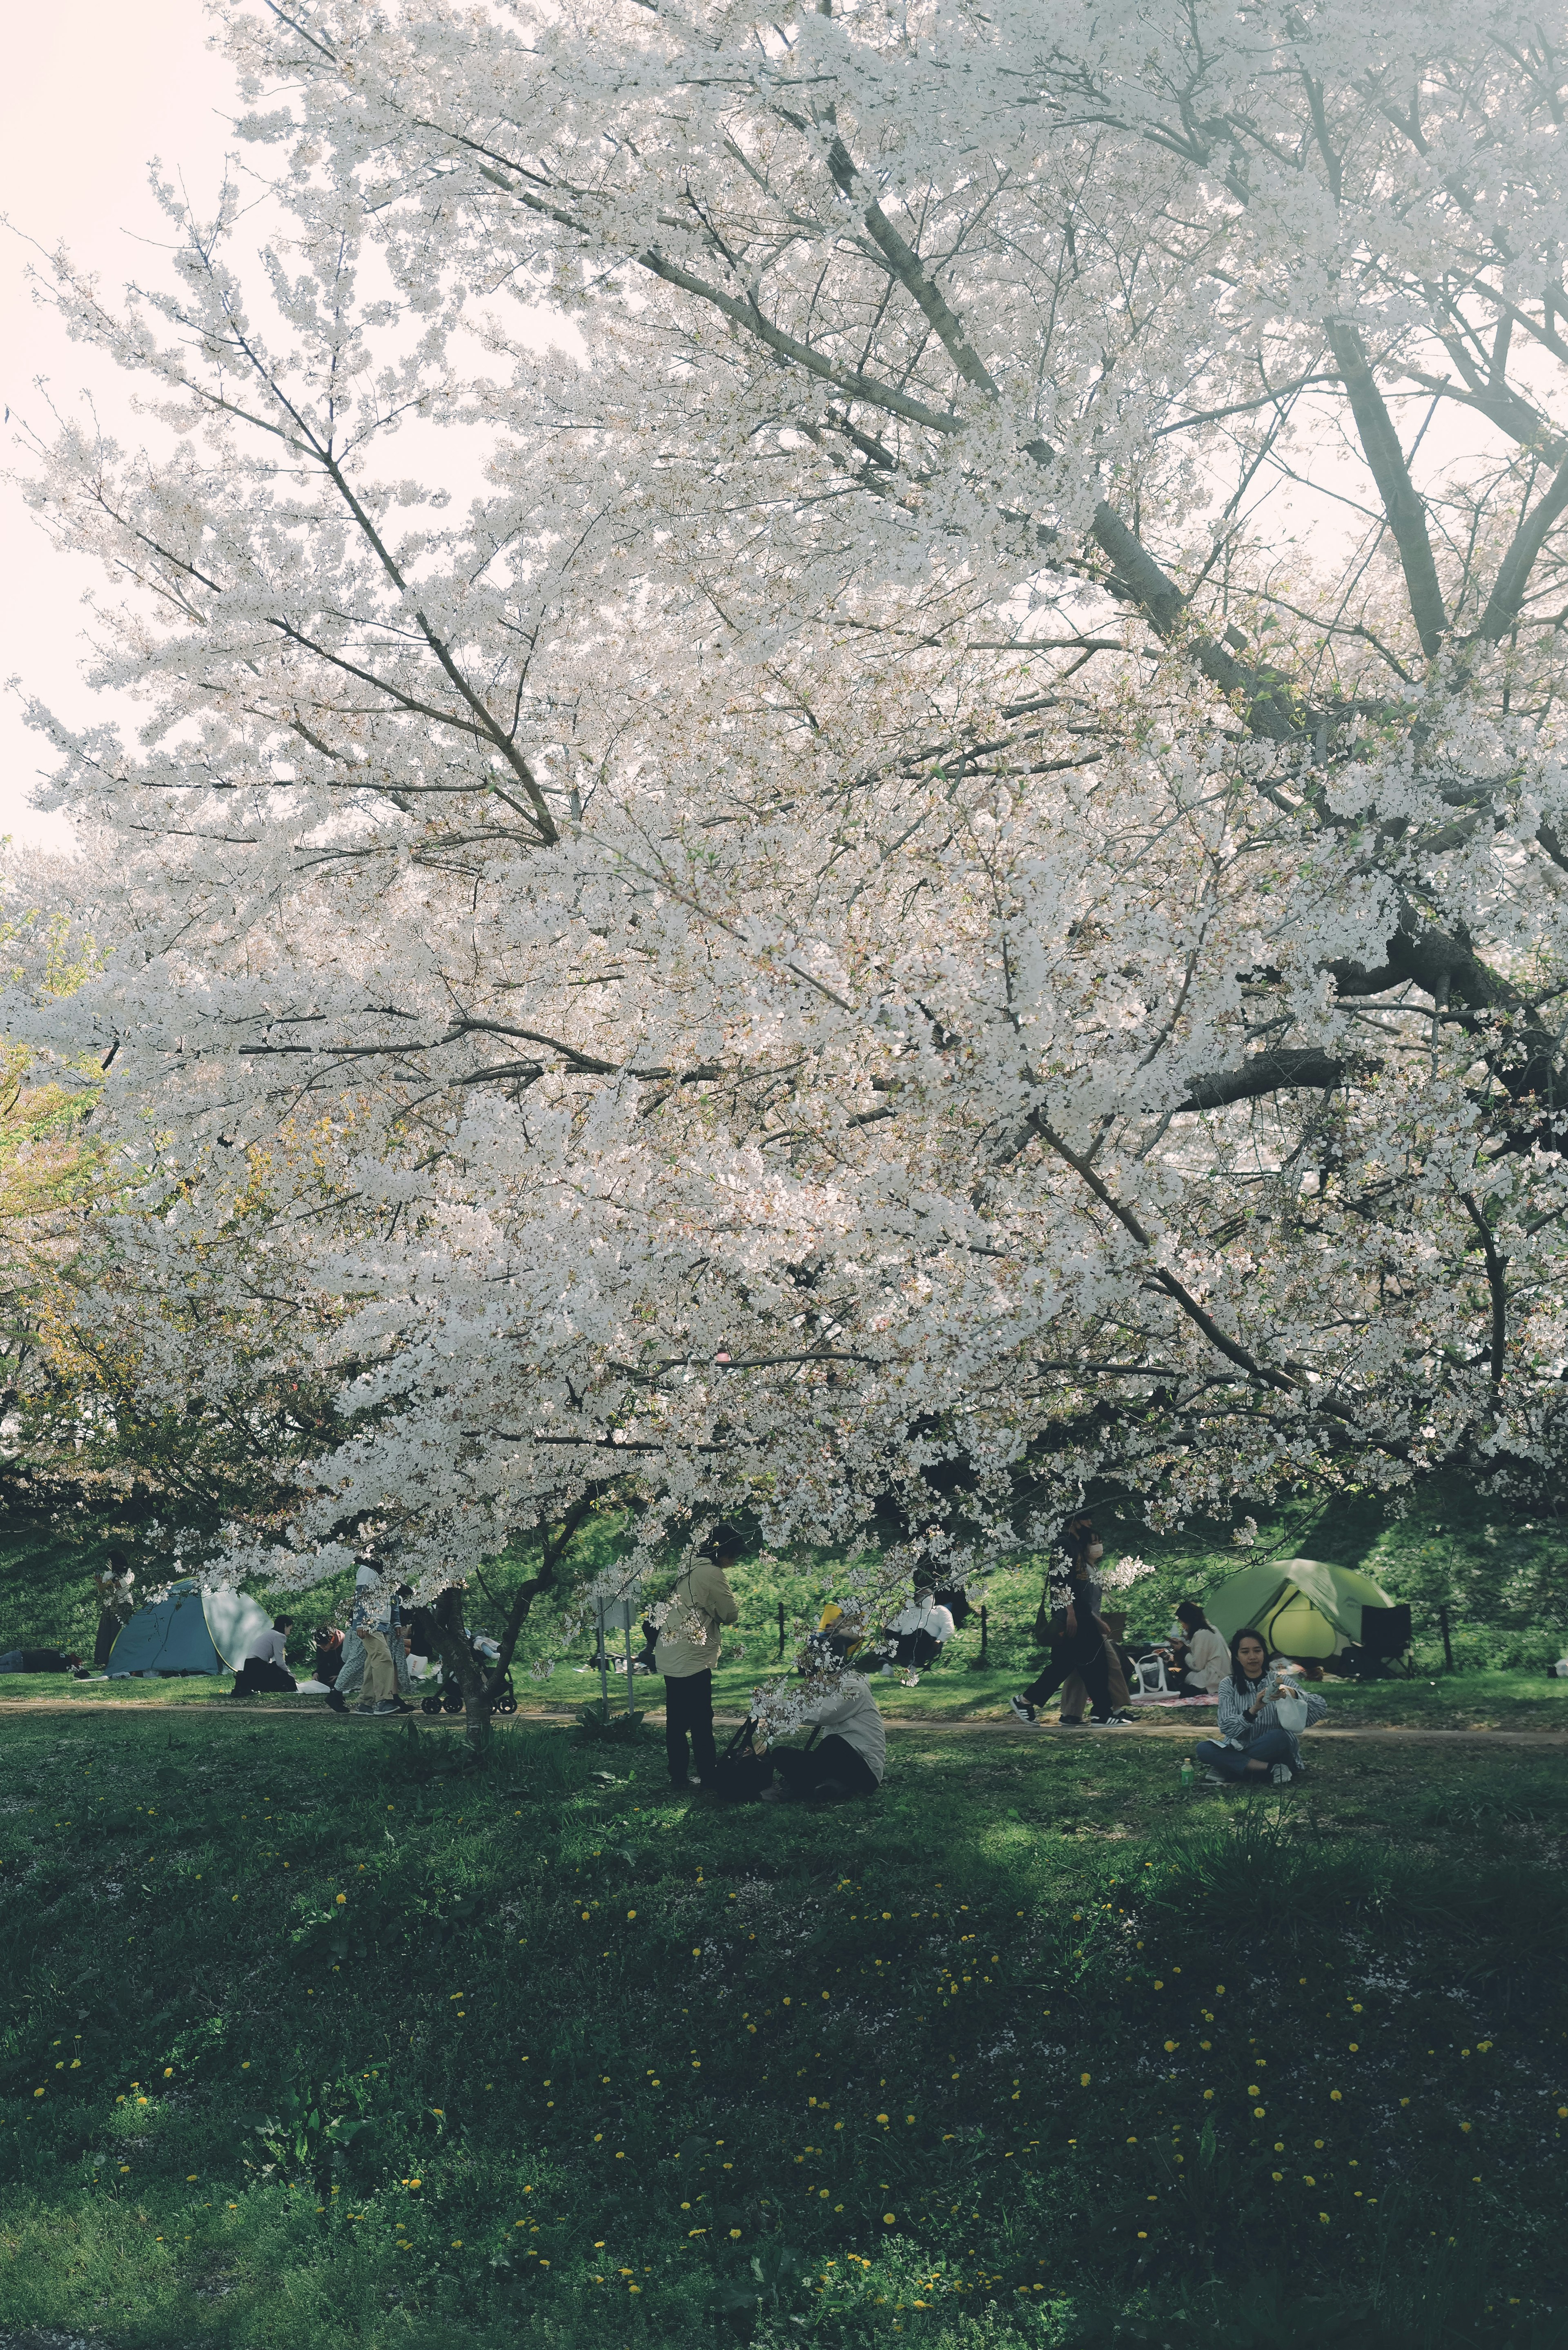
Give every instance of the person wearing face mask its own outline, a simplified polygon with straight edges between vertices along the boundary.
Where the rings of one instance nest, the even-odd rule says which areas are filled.
[[[654,1669],[666,1679],[666,1748],[670,1786],[677,1790],[712,1783],[717,1770],[712,1707],[712,1671],[721,1660],[721,1629],[738,1621],[739,1608],[725,1574],[742,1556],[742,1536],[733,1526],[716,1524],[678,1577],[654,1648]]]
[[[1069,1521],[1063,1533],[1059,1561],[1052,1569],[1043,1607],[1052,1659],[1044,1673],[1008,1702],[1014,1717],[1033,1724],[1043,1705],[1075,1674],[1080,1675],[1092,1709],[1088,1721],[1096,1727],[1121,1726],[1128,1719],[1113,1706],[1109,1683],[1108,1646],[1099,1614],[1102,1593],[1094,1572],[1104,1554],[1089,1517],[1083,1513]]]
[[[1211,1783],[1248,1783],[1268,1778],[1276,1785],[1287,1784],[1302,1771],[1298,1730],[1287,1730],[1279,1721],[1276,1703],[1284,1693],[1305,1703],[1307,1728],[1324,1718],[1327,1703],[1318,1692],[1300,1690],[1284,1662],[1272,1659],[1263,1633],[1250,1627],[1238,1633],[1233,1646],[1234,1668],[1218,1690],[1219,1741],[1203,1741],[1195,1751]]]
[[[1214,1699],[1232,1669],[1231,1653],[1221,1635],[1210,1626],[1199,1604],[1185,1599],[1176,1608],[1176,1620],[1168,1629],[1173,1647],[1166,1652],[1174,1671],[1168,1673],[1168,1685],[1174,1693],[1190,1697]]]

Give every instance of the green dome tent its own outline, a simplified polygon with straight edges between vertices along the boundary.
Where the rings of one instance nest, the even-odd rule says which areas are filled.
[[[1259,1628],[1281,1655],[1305,1660],[1325,1659],[1361,1639],[1363,1606],[1386,1607],[1392,1604],[1381,1586],[1362,1571],[1297,1558],[1251,1565],[1226,1580],[1204,1600],[1209,1620],[1230,1644],[1244,1627]]]
[[[138,1609],[119,1633],[109,1659],[108,1676],[213,1674],[239,1669],[260,1635],[271,1629],[271,1618],[256,1602],[230,1589],[203,1589],[189,1579],[172,1585],[163,1596]]]

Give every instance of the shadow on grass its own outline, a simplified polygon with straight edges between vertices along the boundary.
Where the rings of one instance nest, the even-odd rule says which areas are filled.
[[[658,1738],[617,1751],[566,1730],[498,1730],[479,1773],[442,1733],[204,1725],[184,1716],[5,1725],[9,1804],[0,1833],[12,1992],[0,2068],[1,2320],[96,2327],[114,2345],[390,2345],[437,2324],[458,2345],[901,2339],[942,2344],[1327,2340],[1535,2340],[1565,2286],[1552,2160],[1563,2129],[1539,2052],[1562,2043],[1563,1795],[1547,1769],[1388,1767],[1379,1829],[1337,1794],[1183,1801],[1166,1752],[1099,1743],[901,1740],[889,1784],[864,1806],[729,1810],[667,1793]]]

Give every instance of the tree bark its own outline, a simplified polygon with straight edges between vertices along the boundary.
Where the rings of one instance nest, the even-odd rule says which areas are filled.
[[[439,1633],[439,1647],[444,1675],[450,1675],[463,1693],[466,1746],[471,1756],[483,1752],[489,1736],[495,1703],[504,1691],[506,1679],[519,1638],[535,1596],[555,1586],[575,1535],[593,1509],[596,1494],[591,1492],[579,1497],[566,1511],[555,1532],[545,1529],[539,1573],[524,1581],[514,1595],[500,1640],[498,1657],[488,1669],[482,1669],[461,1634]]]

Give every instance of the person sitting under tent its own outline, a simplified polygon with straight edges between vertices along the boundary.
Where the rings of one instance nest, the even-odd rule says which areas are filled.
[[[238,1697],[265,1693],[295,1693],[298,1685],[286,1668],[286,1637],[294,1620],[286,1615],[274,1617],[270,1632],[253,1636],[250,1650],[237,1672],[230,1695]]]
[[[1300,1731],[1324,1718],[1327,1701],[1317,1692],[1302,1690],[1287,1662],[1271,1657],[1267,1639],[1253,1627],[1240,1631],[1232,1646],[1233,1669],[1218,1691],[1219,1740],[1200,1742],[1196,1751],[1211,1783],[1251,1782],[1268,1776],[1275,1785],[1288,1784],[1301,1771]],[[1298,1728],[1282,1724],[1278,1709],[1282,1700],[1292,1714],[1305,1714]]]
[[[1165,1652],[1177,1669],[1168,1677],[1168,1685],[1174,1694],[1214,1698],[1233,1670],[1231,1654],[1222,1636],[1210,1623],[1199,1604],[1186,1599],[1178,1605],[1170,1635],[1173,1646]]]
[[[107,1553],[105,1563],[93,1579],[100,1612],[96,1634],[93,1663],[95,1671],[107,1668],[114,1643],[134,1610],[134,1575],[124,1552],[112,1546]]]
[[[931,1578],[916,1580],[913,1597],[887,1627],[895,1643],[894,1660],[898,1666],[923,1669],[934,1661],[955,1631],[954,1618],[949,1609],[936,1601]]]
[[[0,1654],[0,1672],[21,1673],[79,1673],[82,1669],[82,1660],[79,1655],[51,1648],[18,1648]]]

